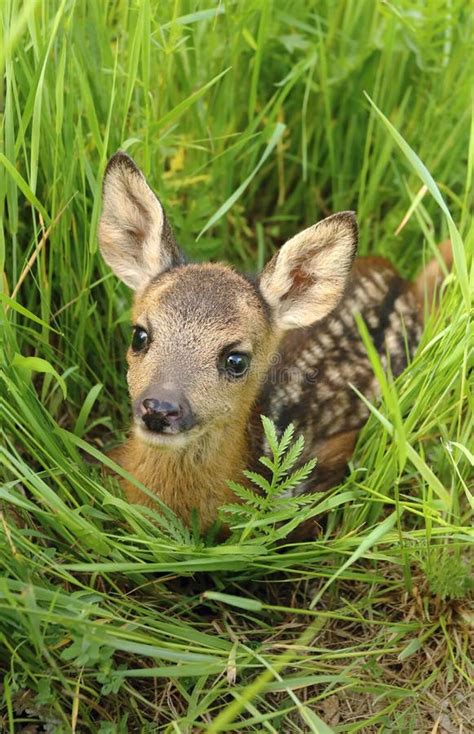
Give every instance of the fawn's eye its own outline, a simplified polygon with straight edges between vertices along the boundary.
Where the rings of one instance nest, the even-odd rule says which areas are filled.
[[[135,326],[133,330],[132,340],[131,347],[134,352],[139,352],[144,350],[148,346],[149,340],[149,336],[146,330],[139,326]]]
[[[224,364],[224,369],[229,376],[235,378],[239,378],[244,376],[248,370],[250,365],[250,357],[248,354],[237,352],[231,352],[225,357]]]

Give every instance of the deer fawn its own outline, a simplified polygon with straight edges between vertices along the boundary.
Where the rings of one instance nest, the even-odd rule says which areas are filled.
[[[369,415],[366,407],[349,386],[349,381],[370,398],[377,393],[377,385],[353,315],[358,310],[366,323],[382,362],[396,375],[404,369],[420,338],[424,297],[430,298],[441,270],[435,261],[429,264],[415,283],[405,282],[385,259],[373,256],[354,260],[358,234],[354,212],[337,213],[302,231],[281,247],[255,282],[223,264],[188,264],[178,247],[161,204],[131,158],[119,150],[110,160],[105,173],[99,238],[102,255],[117,276],[135,291],[132,341],[128,354],[128,383],[133,409],[133,431],[127,442],[114,453],[117,461],[189,524],[194,509],[204,532],[216,519],[220,505],[236,500],[226,480],[242,480],[241,473],[265,452],[260,414],[269,415],[282,430],[290,421],[305,438],[306,455],[318,457],[317,468],[303,490],[314,491],[333,486],[342,478],[359,430]],[[124,483],[128,501],[149,504],[150,498],[130,483]],[[449,261],[449,244],[443,256]]]

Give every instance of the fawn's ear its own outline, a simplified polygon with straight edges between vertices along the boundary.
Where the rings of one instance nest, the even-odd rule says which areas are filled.
[[[103,186],[103,207],[99,227],[99,242],[102,255],[117,276],[134,290],[141,289],[154,277],[167,269],[184,262],[184,258],[176,243],[170,226],[160,202],[148,185],[143,175],[132,159],[122,151],[118,151],[110,160],[105,171]]]
[[[357,224],[354,212],[343,212],[333,215],[308,228],[285,243],[265,268],[260,278],[260,289],[263,296],[272,309],[277,327],[284,330],[308,326],[328,315],[338,304],[343,294],[357,246],[358,236]]]

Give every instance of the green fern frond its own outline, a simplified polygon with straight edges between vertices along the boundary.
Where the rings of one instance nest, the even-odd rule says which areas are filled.
[[[280,455],[284,453],[287,449],[291,442],[293,438],[294,432],[294,426],[292,423],[287,426],[279,442],[278,451]]]
[[[282,459],[279,468],[279,474],[282,475],[287,474],[294,466],[301,455],[303,451],[304,447],[304,440],[303,436],[299,436],[286,452]]]
[[[267,479],[261,475],[255,472],[245,470],[243,473],[246,478],[247,478],[260,489],[264,492],[269,493],[273,490]]]
[[[291,424],[287,427],[278,442],[276,428],[272,421],[263,415],[262,422],[266,439],[273,454],[273,461],[266,457],[261,457],[259,462],[272,472],[270,479],[254,471],[247,470],[242,473],[259,491],[235,482],[227,482],[242,504],[231,504],[222,508],[223,516],[227,515],[227,522],[238,536],[237,542],[248,541],[251,536],[256,541],[263,536],[267,542],[275,542],[283,537],[289,528],[295,527],[311,514],[314,499],[310,496],[292,496],[294,490],[309,477],[316,464],[316,459],[310,460],[290,473],[304,452],[304,439],[302,435],[292,442],[295,427]]]

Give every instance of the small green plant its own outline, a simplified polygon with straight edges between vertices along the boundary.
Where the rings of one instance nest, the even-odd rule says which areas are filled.
[[[268,418],[261,416],[266,440],[273,458],[263,456],[258,460],[270,472],[269,476],[251,471],[243,471],[244,475],[249,481],[250,485],[228,481],[229,486],[243,504],[228,504],[223,509],[224,515],[241,542],[251,539],[276,541],[285,537],[303,521],[314,513],[315,497],[303,494],[296,495],[292,492],[307,479],[315,467],[317,462],[315,458],[300,466],[296,466],[304,450],[304,438],[300,435],[294,442],[294,425],[290,424],[279,439],[274,423]]]
[[[467,598],[474,590],[473,565],[463,558],[456,548],[431,548],[430,556],[420,559],[419,564],[425,575],[430,592],[437,596],[442,600],[458,600]]]

